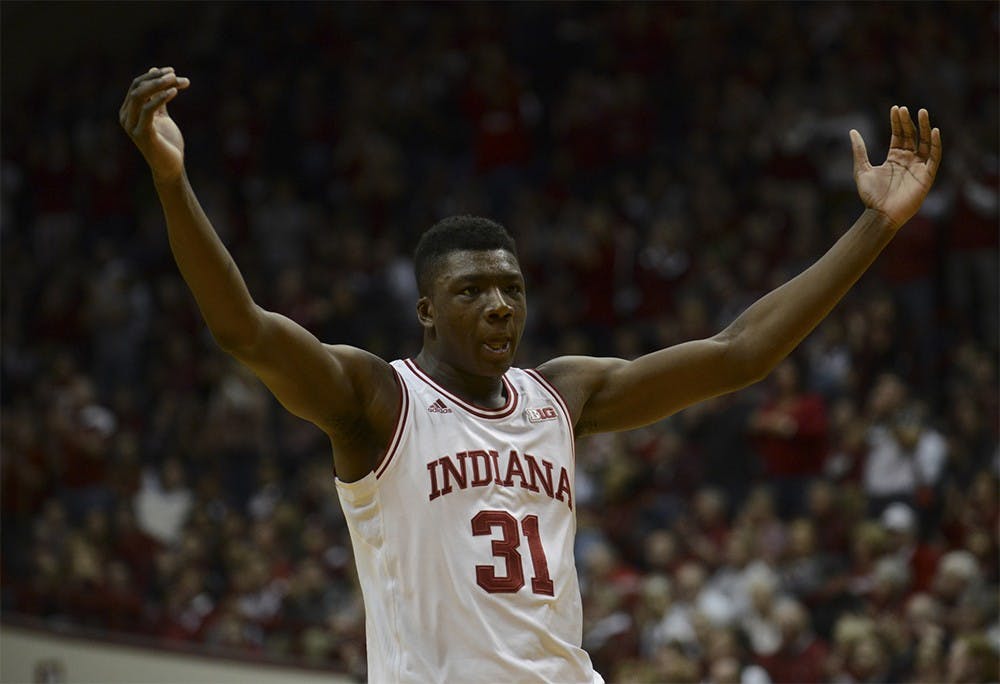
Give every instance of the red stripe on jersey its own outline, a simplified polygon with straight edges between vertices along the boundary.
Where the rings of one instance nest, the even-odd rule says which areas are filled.
[[[392,437],[382,460],[375,472],[376,479],[382,476],[398,448],[401,440],[407,417],[409,405],[409,393],[405,385],[403,378],[399,376],[398,372],[393,368],[394,376],[397,383],[400,394],[400,411]]]
[[[566,403],[561,393],[535,369],[524,369],[524,372],[535,380],[547,392],[554,398],[562,410],[570,435],[572,448],[573,461],[575,465],[575,432],[571,416]]]

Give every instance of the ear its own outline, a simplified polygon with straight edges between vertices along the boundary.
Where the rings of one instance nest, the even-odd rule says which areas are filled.
[[[418,299],[416,307],[418,321],[425,331],[431,331],[434,327],[434,314],[433,305],[429,297],[423,296]]]

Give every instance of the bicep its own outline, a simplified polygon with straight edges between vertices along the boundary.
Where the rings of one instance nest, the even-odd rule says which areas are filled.
[[[226,350],[256,374],[286,409],[329,433],[337,426],[363,419],[370,404],[380,396],[393,394],[395,385],[392,369],[386,361],[354,347],[325,345],[306,329],[289,318],[276,313],[261,310],[257,335],[251,346]]]
[[[727,337],[721,335],[710,338],[686,342],[648,354],[631,361],[616,359],[598,359],[590,381],[591,391],[583,404],[577,424],[577,434],[626,430],[648,425],[700,401],[741,388],[758,379],[731,355]]]

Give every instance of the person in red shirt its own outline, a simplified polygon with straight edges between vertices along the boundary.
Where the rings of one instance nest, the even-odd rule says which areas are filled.
[[[749,429],[765,478],[774,485],[779,511],[784,518],[803,513],[803,498],[807,481],[821,474],[826,458],[828,447],[827,437],[828,433],[827,405],[820,395],[805,392],[802,388],[803,373],[795,358],[788,358],[778,365],[771,377],[771,392],[764,402],[750,417]]]
[[[916,592],[925,592],[931,589],[935,573],[942,554],[941,548],[920,539],[917,516],[913,509],[905,503],[898,502],[891,505],[883,511],[880,521],[888,533],[888,539],[891,552],[909,567],[912,577],[911,591]]]
[[[775,607],[775,618],[781,634],[781,642],[777,651],[771,654],[757,656],[757,663],[766,670],[773,684],[806,684],[826,681],[825,666],[829,650],[827,644],[812,632],[807,611],[799,602],[791,599],[781,599]]]

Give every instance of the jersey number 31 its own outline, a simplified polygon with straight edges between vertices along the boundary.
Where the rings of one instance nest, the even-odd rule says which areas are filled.
[[[506,574],[498,575],[493,565],[476,565],[477,584],[489,593],[515,593],[525,585],[521,554],[518,549],[521,541],[519,529],[527,540],[534,575],[531,580],[531,591],[536,594],[554,596],[554,585],[549,575],[547,560],[541,542],[537,515],[527,515],[519,523],[509,512],[500,510],[482,510],[471,519],[472,535],[493,535],[493,528],[499,528],[501,537],[492,540],[492,556],[504,559],[506,564]]]

